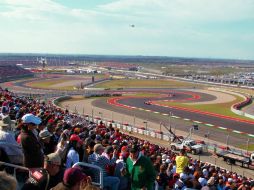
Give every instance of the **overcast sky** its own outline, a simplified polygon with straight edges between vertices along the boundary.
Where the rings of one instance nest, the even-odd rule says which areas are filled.
[[[52,53],[85,54],[122,55],[141,55],[195,57],[254,59],[254,0],[0,0],[0,52],[23,53]]]

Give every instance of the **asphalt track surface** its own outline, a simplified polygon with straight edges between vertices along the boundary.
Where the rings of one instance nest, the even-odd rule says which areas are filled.
[[[254,124],[244,122],[240,121],[207,115],[181,110],[173,108],[164,107],[153,105],[148,105],[144,104],[145,101],[159,99],[165,99],[178,101],[182,99],[190,98],[192,96],[188,94],[191,93],[196,94],[201,97],[188,102],[194,102],[211,101],[216,99],[216,97],[212,95],[193,91],[192,93],[191,89],[184,90],[172,89],[168,90],[162,89],[128,89],[128,91],[124,91],[121,93],[140,92],[147,92],[158,93],[158,98],[151,97],[141,98],[132,97],[132,98],[121,99],[117,102],[131,107],[136,107],[164,113],[169,114],[170,111],[176,116],[183,118],[187,118],[196,121],[200,121],[206,123],[214,124],[216,126],[225,127],[231,130],[221,130],[215,127],[210,127],[200,124],[199,125],[199,130],[194,133],[200,137],[200,139],[205,140],[204,136],[209,134],[206,140],[210,139],[216,141],[223,143],[227,142],[232,145],[242,144],[246,144],[246,141],[250,138],[246,135],[241,135],[231,132],[232,130],[241,131],[245,133],[254,134]],[[159,124],[161,122],[167,125],[169,121],[168,117],[156,114],[149,112],[141,111],[137,109],[129,109],[113,105],[109,105],[106,100],[97,100],[92,103],[93,106],[102,108],[132,116],[134,115],[145,120],[157,123]],[[188,132],[192,123],[185,121],[177,119],[172,118],[172,129],[176,128],[178,130]],[[167,96],[174,91],[175,96],[171,97]],[[253,143],[253,139],[251,137],[249,143]],[[161,93],[165,97],[160,97],[159,93]],[[182,93],[187,92],[187,94]]]
[[[160,100],[167,100],[174,101],[178,102],[179,100],[191,98],[189,94],[188,95],[189,91],[176,91],[172,97],[164,98],[133,98],[119,99],[118,103],[132,107],[142,108],[147,110],[148,109],[152,111],[157,112],[168,114],[172,111],[173,115],[178,116],[182,118],[187,118],[189,119],[211,124],[233,130],[240,131],[246,133],[254,134],[254,122],[251,123],[247,121],[244,121],[233,118],[226,118],[222,116],[218,116],[202,114],[199,113],[186,111],[180,108],[180,109],[172,107],[164,107],[157,105],[148,105],[143,102],[149,101]],[[194,94],[200,95],[200,99],[189,101],[193,102],[197,101],[199,101],[197,102],[215,100],[213,99],[217,98],[211,95],[198,92],[194,92]],[[220,109],[220,107],[217,108]]]
[[[134,98],[130,99],[123,99],[118,102],[125,105],[146,109],[148,109],[157,112],[168,114],[170,112],[174,113],[172,114],[183,118],[187,118],[192,120],[196,120],[202,122],[207,123],[226,128],[239,131],[246,133],[254,134],[254,124],[225,118],[222,118],[214,116],[206,115],[193,112],[186,111],[184,110],[180,110],[176,108],[170,107],[163,107],[156,105],[147,105],[143,103],[149,99],[146,98],[142,99],[142,98]]]

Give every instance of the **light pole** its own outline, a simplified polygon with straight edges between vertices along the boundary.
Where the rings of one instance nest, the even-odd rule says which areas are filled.
[[[171,112],[169,112],[169,119],[168,117],[169,121],[168,120],[169,123],[169,127],[171,131]]]
[[[229,138],[229,133],[226,138],[226,144],[228,148]]]
[[[136,121],[136,117],[134,113],[133,120],[133,127],[135,127]]]
[[[92,111],[91,116],[92,114],[92,122],[94,122],[94,108],[92,106],[92,110],[90,111]]]
[[[100,112],[99,113],[101,119],[102,121],[103,115],[103,114],[104,113]]]
[[[247,153],[248,155],[249,145],[249,139],[248,137],[247,144]]]
[[[145,124],[146,135],[147,135],[148,123],[147,121],[142,122]]]

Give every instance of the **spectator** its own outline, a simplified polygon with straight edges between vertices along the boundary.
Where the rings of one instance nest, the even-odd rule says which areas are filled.
[[[90,179],[82,172],[80,168],[75,167],[73,168],[68,168],[64,173],[63,181],[53,188],[51,189],[54,190],[83,190],[89,183],[90,185]]]
[[[179,178],[176,182],[174,186],[174,189],[177,190],[185,189],[186,187],[185,182],[187,179],[187,175],[185,173],[181,173]]]
[[[185,154],[186,154],[185,150],[183,149],[181,149],[180,152],[179,156],[176,156],[176,160],[175,158],[176,164],[176,173],[181,174],[179,173],[183,173],[185,167],[188,166],[189,159],[188,158]]]
[[[62,127],[63,126],[59,125],[55,128],[55,131],[53,135],[54,135],[54,138],[57,143],[59,142],[60,137],[62,133],[63,132]]]
[[[173,175],[169,180],[168,185],[170,189],[173,189],[175,184],[178,180],[179,178],[179,174],[175,173]]]
[[[163,190],[168,188],[168,185],[169,177],[166,172],[167,170],[167,166],[166,164],[162,164],[161,166],[160,164],[160,170],[159,174],[158,174],[156,179],[158,183],[159,187],[159,190]]]
[[[233,179],[232,178],[228,178],[226,184],[224,188],[224,190],[232,190],[233,188],[232,189],[233,183]]]
[[[15,178],[9,175],[5,172],[2,172],[1,170],[0,175],[0,189],[3,190],[16,190],[17,188],[17,182]]]
[[[94,153],[94,149],[95,143],[93,140],[87,140],[85,146],[84,154],[83,158],[83,162],[88,162],[88,157]]]
[[[62,160],[66,157],[67,151],[68,142],[67,141],[69,140],[69,136],[68,132],[63,132],[60,137],[59,141],[57,145],[56,154],[57,152],[60,156]]]
[[[88,163],[92,164],[96,164],[96,163],[98,159],[104,151],[104,147],[100,144],[96,144],[94,147],[94,153],[89,156],[88,157]],[[94,170],[94,174],[95,182],[99,182],[99,178],[98,171],[96,170]]]
[[[44,154],[46,155],[52,153],[51,151],[50,144],[51,146],[50,141],[50,139],[52,135],[48,130],[44,130],[40,132],[39,135],[40,141],[42,145]]]
[[[61,168],[61,159],[59,155],[55,153],[53,153],[46,156],[45,155],[44,164],[44,168],[36,169],[32,169],[30,172],[30,177],[27,181],[22,188],[22,190],[31,189],[31,188],[41,190],[48,190],[55,186],[62,181],[64,173],[64,172]]]
[[[45,168],[48,172],[50,176],[49,185],[48,184],[48,189],[52,189],[51,188],[56,186],[59,182],[60,183],[63,178],[64,174],[64,171],[62,167],[61,166],[61,157],[56,153],[52,153],[46,156],[45,155],[44,162],[44,170]]]
[[[44,157],[42,147],[37,137],[32,131],[36,129],[36,125],[38,125],[41,123],[41,119],[40,118],[35,116],[32,114],[27,114],[22,117],[22,119],[23,123],[21,135],[21,143],[24,154],[24,166],[30,168],[39,168],[43,167],[43,161]]]
[[[128,157],[126,153],[128,152],[121,152],[118,160],[116,160],[116,164],[114,176],[118,177],[120,180],[119,190],[127,190],[128,188],[128,178],[129,177],[125,176],[126,172],[126,161]]]
[[[152,190],[155,180],[156,176],[155,175],[155,170],[153,167],[151,160],[145,156],[141,154],[137,145],[133,144],[130,151],[130,155],[126,161],[127,173],[130,177],[131,183],[131,189],[134,190],[140,189],[145,190],[145,189],[150,190]]]
[[[209,177],[211,178],[207,181],[207,185],[201,188],[201,190],[216,190],[217,188],[215,186],[215,178],[213,177]]]
[[[88,157],[89,164],[90,163],[95,164],[101,167],[103,171],[103,182],[105,187],[109,187],[112,190],[118,190],[120,181],[118,177],[113,176],[109,176],[111,175],[110,168],[114,166],[116,162],[116,151],[114,151],[112,146],[108,146],[105,150],[105,153],[103,154],[104,149],[102,145],[100,144],[96,144],[94,147],[94,153]],[[98,176],[96,176],[97,180],[98,182]]]
[[[79,162],[79,158],[78,149],[80,145],[81,141],[81,139],[76,134],[72,134],[74,135],[71,135],[70,139],[69,146],[67,153],[66,164],[66,168],[68,168],[72,167],[75,163]]]
[[[55,131],[55,127],[53,123],[49,123],[46,128],[51,134],[50,141],[48,145],[49,145],[49,149],[48,147],[50,153],[54,152],[56,149],[56,145],[57,147],[58,141],[57,136],[54,135]]]
[[[0,145],[0,148],[6,153],[7,157],[5,161],[15,164],[21,164],[23,161],[23,155],[21,147],[16,141],[13,134],[8,130],[10,127],[12,122],[9,116],[7,115],[6,115],[2,117],[2,120],[0,120],[0,141],[4,143]]]

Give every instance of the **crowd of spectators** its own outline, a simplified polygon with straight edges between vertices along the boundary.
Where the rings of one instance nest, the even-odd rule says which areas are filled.
[[[33,74],[29,71],[18,66],[14,65],[0,65],[0,81],[3,80],[15,78],[27,76],[32,76]]]
[[[99,183],[99,173],[91,168],[73,167],[76,163],[81,162],[87,163],[98,166],[103,170],[103,183],[105,188],[109,190],[126,190],[131,189],[135,190],[170,189],[175,189],[179,190],[190,189],[247,190],[254,190],[254,180],[226,170],[216,166],[193,159],[187,156],[184,150],[179,153],[173,152],[167,148],[161,147],[146,140],[139,139],[120,132],[118,128],[114,128],[111,123],[108,127],[103,121],[98,124],[88,121],[83,117],[58,108],[51,104],[27,97],[17,97],[6,89],[0,89],[0,160],[26,167],[30,170],[30,176],[20,189],[51,189],[55,190],[66,189],[76,190],[83,189],[99,189],[91,183],[94,182]],[[0,189],[3,189],[1,180],[5,180],[9,177],[2,178],[0,174]],[[10,182],[13,187],[8,189],[15,189],[16,186]]]

